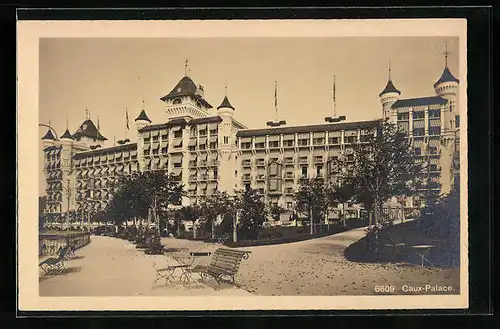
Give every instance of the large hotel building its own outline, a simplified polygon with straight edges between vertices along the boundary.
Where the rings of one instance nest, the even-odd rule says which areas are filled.
[[[45,159],[44,166],[47,185],[46,213],[63,213],[71,211],[94,213],[105,208],[113,194],[111,185],[120,175],[165,168],[184,184],[187,194],[182,201],[183,206],[194,203],[218,190],[230,192],[250,187],[263,191],[268,203],[276,203],[289,210],[293,209],[293,194],[303,178],[331,177],[331,160],[341,156],[348,161],[353,143],[361,143],[380,124],[380,120],[353,122],[326,123],[314,125],[269,127],[264,129],[249,129],[233,117],[236,111],[226,95],[216,110],[204,97],[203,86],[196,84],[189,76],[184,76],[169,94],[162,96],[168,121],[154,125],[143,108],[135,120],[137,142],[124,141],[118,146],[104,147],[105,138],[90,119],[85,120],[72,135],[68,129],[57,139],[49,128],[43,139]],[[414,151],[427,166],[428,189],[443,193],[450,191],[452,185],[458,183],[459,118],[457,102],[458,82],[446,65],[442,75],[434,85],[436,95],[411,99],[400,99],[401,92],[394,86],[390,76],[385,89],[379,94],[382,106],[381,117],[389,118],[407,132]],[[348,203],[346,211],[356,212],[360,207]],[[414,206],[418,206],[418,200],[408,200]]]

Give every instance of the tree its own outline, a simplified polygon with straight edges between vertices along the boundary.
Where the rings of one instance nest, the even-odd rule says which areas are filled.
[[[217,190],[215,193],[209,196],[202,200],[199,205],[199,209],[201,216],[204,221],[205,230],[208,226],[211,233],[212,240],[215,238],[215,223],[218,217],[225,214],[230,212],[234,209],[234,205],[229,196],[225,191],[221,192]]]
[[[299,190],[294,195],[295,204],[298,212],[307,212],[310,223],[310,234],[314,234],[314,222],[320,222],[327,210],[328,202],[327,192],[325,182],[322,178],[313,178],[301,180]]]
[[[196,204],[192,204],[194,205],[185,206],[179,209],[179,218],[185,221],[190,221],[192,222],[193,232],[193,238],[197,238],[196,231],[196,222],[197,220],[201,215],[200,207]]]
[[[382,203],[392,197],[406,195],[417,190],[421,183],[422,166],[417,163],[415,154],[410,149],[410,145],[406,133],[399,129],[397,125],[386,120],[381,123],[379,128],[374,130],[367,138],[364,143],[358,143],[353,146],[352,151],[345,164],[341,182],[352,188],[354,201],[362,204],[371,211],[373,209],[375,224],[381,222]]]
[[[268,211],[270,215],[275,221],[279,221],[280,219],[281,214],[285,213],[285,209],[279,205],[274,203],[269,205],[269,209]]]
[[[240,191],[237,195],[236,200],[236,208],[240,213],[238,226],[238,235],[245,239],[256,239],[260,231],[263,227],[263,225],[267,218],[268,214],[264,200],[264,196],[259,190],[249,189],[244,191]]]

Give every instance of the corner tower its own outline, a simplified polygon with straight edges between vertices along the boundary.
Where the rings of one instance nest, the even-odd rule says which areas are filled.
[[[236,170],[237,164],[236,160],[237,152],[236,143],[235,145],[236,136],[233,125],[233,121],[235,108],[233,106],[230,102],[227,96],[227,86],[225,89],[225,95],[221,103],[217,108],[218,116],[222,119],[218,127],[218,148],[220,163],[220,173],[229,173],[220,176],[219,188],[222,190],[228,191],[228,193],[232,193],[235,184],[233,172]]]
[[[391,111],[392,105],[398,100],[401,93],[394,85],[392,81],[391,74],[391,68],[389,63],[389,74],[388,81],[383,91],[379,95],[382,106],[382,117],[385,119],[389,119],[395,122],[397,119],[397,114],[395,111]]]

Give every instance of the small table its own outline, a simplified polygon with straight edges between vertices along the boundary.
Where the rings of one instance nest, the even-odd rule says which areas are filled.
[[[185,272],[185,269],[190,266],[186,264],[181,264],[179,265],[172,265],[165,268],[159,269],[157,271],[157,276],[158,276],[155,282],[161,279],[165,279],[167,281],[165,282],[173,283],[174,281],[174,275],[177,269],[181,269],[182,273],[179,279],[179,283],[181,280]]]
[[[415,251],[417,255],[419,255],[421,258],[421,267],[425,266],[424,265],[424,261],[425,261],[431,265],[433,265],[425,256],[427,255],[432,248],[434,248],[434,245],[413,245],[415,246],[411,246]]]

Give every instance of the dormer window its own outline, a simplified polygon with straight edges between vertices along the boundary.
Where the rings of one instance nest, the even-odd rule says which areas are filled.
[[[182,103],[182,99],[181,98],[177,98],[173,100],[173,104],[178,104]]]

